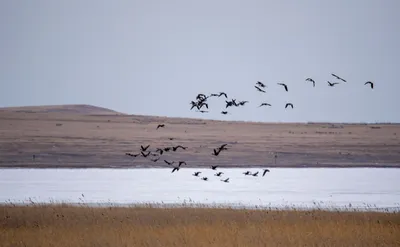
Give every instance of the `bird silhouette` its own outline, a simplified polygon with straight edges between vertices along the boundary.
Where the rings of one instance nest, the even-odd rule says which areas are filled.
[[[214,174],[214,176],[220,176],[225,173],[221,172],[217,172],[219,173]]]
[[[204,177],[200,179],[203,179],[201,180],[208,181],[208,178],[206,177]]]
[[[178,148],[180,148],[184,150],[185,150],[188,148],[180,145],[177,146],[173,147],[172,146],[173,151],[177,151]]]
[[[145,156],[145,158],[149,156],[151,152],[150,151],[146,154],[142,151],[141,153],[144,158]]]
[[[306,81],[309,81],[313,83],[313,87],[315,87],[315,81],[311,78],[307,78]]]
[[[226,103],[226,108],[231,107],[232,107],[234,103],[232,102],[234,101],[225,101]]]
[[[258,176],[258,173],[260,172],[255,172],[257,173],[252,174],[252,176]]]
[[[161,158],[157,158],[155,159],[150,159],[151,161],[156,162]]]
[[[179,171],[180,167],[174,167],[171,173],[176,172],[174,171]]]
[[[330,85],[329,86],[333,87],[335,85],[340,83],[335,82],[337,83],[332,83],[329,81],[326,82]]]
[[[262,89],[256,86],[254,86],[257,90],[261,92],[265,93],[267,92]]]
[[[266,86],[266,85],[259,81],[257,81],[256,85],[261,86],[259,87],[265,88]]]
[[[159,124],[156,129],[162,128],[165,127],[165,124]]]
[[[227,150],[226,146],[228,145],[227,142],[226,144],[222,144],[218,149],[222,151],[223,150]]]
[[[179,167],[183,164],[186,165],[188,164],[184,161],[179,161],[178,165]]]
[[[196,97],[197,100],[201,100],[202,101],[208,98],[207,97],[205,94],[200,93],[200,95],[199,93]]]
[[[215,169],[219,166],[211,166],[212,171],[213,170],[217,170]]]
[[[166,152],[169,152],[172,148],[171,147],[168,147],[164,148],[165,153]]]
[[[162,155],[164,151],[164,150],[159,148],[157,148],[156,151],[157,152],[161,153],[159,154]]]
[[[218,97],[225,96],[225,98],[227,98],[227,94],[225,92],[221,92],[218,94],[211,94],[210,96]]]
[[[262,105],[261,103],[259,107],[266,106],[271,106],[271,104],[267,103],[262,103]]]
[[[203,113],[207,113],[208,111],[203,110],[199,110],[198,112]]]
[[[148,145],[144,147],[141,145],[141,149],[144,153],[150,146],[151,145]]]
[[[263,175],[261,176],[265,176],[266,173],[271,171],[268,169],[264,169]]]
[[[331,75],[340,80],[344,82],[345,82],[347,81],[342,78],[332,73]]]
[[[251,175],[251,172],[249,171],[247,171],[242,174],[246,175]]]
[[[243,106],[247,103],[249,102],[247,101],[240,101],[238,104],[238,105]]]
[[[195,173],[191,175],[196,176],[198,177],[201,172],[195,172]]]
[[[169,165],[171,165],[175,163],[175,161],[170,162],[166,160],[163,161]]]
[[[226,183],[229,183],[229,178],[228,178],[224,180],[220,180]]]
[[[282,83],[276,83],[279,85],[283,86],[286,91],[288,91],[288,86],[286,84]]]
[[[294,107],[292,103],[287,103],[286,102],[285,109],[289,106],[291,106],[292,110]]]
[[[229,112],[225,111],[221,111],[222,112],[220,113],[225,115]]]
[[[136,157],[141,154],[137,154],[127,153],[125,154],[132,157]]]
[[[213,151],[212,155],[216,156],[220,155],[218,154],[223,150],[219,150],[213,149]]]
[[[373,84],[374,86],[373,82],[369,81],[368,80],[365,84],[364,82],[364,85],[370,84],[371,89],[373,89]]]

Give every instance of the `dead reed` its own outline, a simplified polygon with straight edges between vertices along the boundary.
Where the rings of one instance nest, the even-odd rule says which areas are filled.
[[[105,246],[227,246],[362,246],[400,246],[400,213],[356,212],[347,212],[315,210],[311,211],[285,210],[255,210],[212,208],[170,208],[138,207],[93,207],[61,205],[42,205],[16,206],[2,205],[0,209],[0,246],[8,247],[29,246],[34,247]]]

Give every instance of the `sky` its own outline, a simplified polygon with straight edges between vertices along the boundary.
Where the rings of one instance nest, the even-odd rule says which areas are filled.
[[[0,1],[0,107],[36,105],[87,104],[104,107],[128,114],[153,115],[176,117],[192,117],[208,119],[273,122],[400,122],[399,99],[400,85],[397,80],[397,73],[400,68],[400,33],[398,29],[400,22],[400,0],[339,0],[335,1],[321,0],[245,0],[205,0],[201,1],[179,0],[114,1],[94,0],[39,0],[33,1],[21,0],[17,1]],[[209,98],[209,113],[201,113],[190,109],[190,102],[199,93],[216,93],[225,91],[230,98],[250,101],[243,107],[228,108],[228,115],[219,113],[225,108],[225,98]],[[330,74],[335,73],[348,81],[329,88],[327,81],[338,82]],[[258,80],[267,85],[266,93],[260,93],[253,87]],[[273,107],[257,108],[261,102],[269,102]],[[367,81],[374,81],[374,90],[363,84]],[[294,103],[294,109],[284,109],[286,102]],[[316,81],[316,87],[304,80],[309,77]],[[290,87],[288,93],[278,84],[285,83]]]

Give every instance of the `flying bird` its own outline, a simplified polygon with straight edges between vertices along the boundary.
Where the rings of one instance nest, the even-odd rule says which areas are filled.
[[[143,153],[143,150],[141,153],[144,158],[145,156],[145,158],[149,156],[151,152],[149,151],[147,154]]]
[[[176,172],[174,171],[179,171],[180,167],[174,167],[171,173]]]
[[[292,103],[287,103],[286,102],[285,109],[289,106],[291,106],[292,110],[294,107]]]
[[[266,173],[271,171],[268,169],[264,169],[263,175],[261,176],[265,176]]]
[[[204,177],[200,179],[203,179],[201,180],[208,181],[208,178],[206,177]]]
[[[246,104],[247,103],[249,102],[247,101],[240,101],[239,104],[240,105],[242,106]]]
[[[369,81],[368,80],[365,84],[364,82],[364,85],[370,84],[371,89],[373,89],[373,84],[374,86],[373,82]]]
[[[141,150],[144,152],[148,149],[150,145],[148,145],[144,147],[141,145]]]
[[[219,150],[213,149],[213,151],[212,155],[216,156],[220,155],[218,154],[223,150]]]
[[[228,112],[227,111],[223,111],[220,113],[226,115]]]
[[[242,174],[246,175],[251,175],[251,172],[249,171],[247,171]]]
[[[306,81],[309,81],[313,83],[313,87],[315,87],[315,81],[311,78],[307,78]]]
[[[132,157],[136,157],[141,154],[137,154],[127,153],[125,154]]]
[[[212,171],[213,170],[217,170],[215,169],[219,166],[211,166]]]
[[[150,159],[151,161],[156,162],[161,158],[157,158],[155,159]]]
[[[179,161],[178,167],[179,165],[179,168],[182,164],[186,165],[188,164],[184,161]]]
[[[226,103],[226,108],[233,106],[233,101],[225,101]]]
[[[271,106],[271,104],[267,103],[262,103],[262,105],[261,103],[259,107],[266,106]]]
[[[220,96],[225,96],[225,98],[227,98],[227,94],[225,92],[221,92],[218,94],[212,94],[209,96],[222,97]]]
[[[256,86],[254,86],[257,90],[261,92],[265,93],[267,92],[262,89]]]
[[[255,172],[257,173],[252,174],[252,176],[258,176],[258,173],[260,172]]]
[[[161,153],[159,154],[162,155],[164,151],[164,150],[159,148],[157,148],[156,151],[157,152]]]
[[[156,129],[162,128],[165,127],[165,124],[159,124]]]
[[[217,172],[219,173],[214,174],[214,176],[220,176],[225,173],[221,172]]]
[[[256,85],[261,86],[259,87],[265,88],[266,86],[266,85],[259,81],[257,81]]]
[[[331,75],[340,80],[344,82],[345,82],[347,81],[342,78],[332,73]]]
[[[326,82],[330,85],[329,86],[333,87],[335,85],[340,83],[332,83],[329,81]]]
[[[175,163],[175,161],[170,162],[166,160],[163,161],[169,165],[171,165]]]
[[[178,148],[180,148],[184,150],[185,150],[188,148],[180,145],[179,145],[175,147],[172,147],[173,151],[177,151]]]
[[[284,90],[288,91],[288,88],[286,84],[282,83],[278,83],[276,84],[281,85],[286,89]]]
[[[224,180],[220,180],[226,183],[229,183],[229,178],[228,178]]]
[[[195,173],[191,175],[196,176],[198,177],[201,172],[195,172]]]
[[[222,144],[218,149],[222,151],[223,150],[227,150],[226,146],[229,144]]]
[[[205,94],[204,94],[201,93],[197,95],[196,99],[199,100],[203,101],[208,98],[207,97]]]

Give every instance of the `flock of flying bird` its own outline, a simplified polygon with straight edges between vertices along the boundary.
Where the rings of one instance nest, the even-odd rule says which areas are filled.
[[[150,145],[145,146],[141,145],[140,152],[136,154],[130,153],[125,153],[125,155],[135,158],[141,156],[145,158],[149,158],[153,162],[158,162],[165,151],[166,152],[170,152],[170,151],[174,152],[178,151],[179,148],[186,151],[188,147],[185,147],[181,145],[174,146],[161,148],[157,148],[153,151],[149,150]],[[186,161],[179,160],[181,161],[169,161],[164,159],[163,161],[169,166],[172,166],[171,174],[180,170],[182,165],[187,165]],[[228,150],[227,145],[229,144],[223,144],[218,147],[213,149],[212,155],[217,156],[224,150]],[[258,176],[259,172],[252,173],[249,171],[247,171],[242,174],[251,176],[256,177]],[[191,174],[196,177],[199,177],[202,172],[198,171]],[[225,173],[221,172],[214,173],[214,176],[219,177]],[[165,124],[159,124],[156,129],[163,128],[165,127]],[[217,170],[218,166],[213,164],[211,167],[212,170]],[[221,179],[222,182],[229,183],[229,178],[224,178],[226,179]],[[264,169],[262,177],[268,172],[270,172],[269,169]],[[207,181],[210,179],[207,177],[201,177],[201,180]],[[174,164],[178,164],[175,167]],[[172,140],[174,138],[169,138]]]
[[[201,93],[197,95],[196,100],[190,102],[191,106],[190,110],[196,107],[199,112],[204,113],[209,111],[202,110],[203,106],[208,109],[208,104],[207,99],[211,97],[220,97],[224,96],[226,105],[225,108],[243,106],[250,101],[238,101],[235,99],[228,100],[228,95],[224,92],[217,93],[214,93],[207,96]],[[138,154],[126,153],[127,156],[135,157],[142,156],[148,158],[153,162],[158,162],[163,154],[170,151],[175,152],[179,149],[186,150],[189,148],[181,145],[161,148],[157,148],[151,152],[149,149],[150,145],[142,146]],[[186,161],[169,161],[164,159],[163,161],[169,166],[173,166],[171,173],[178,172],[181,168],[182,165],[187,165]],[[224,150],[228,150],[227,145],[229,144],[225,144],[213,149],[212,155],[217,156]],[[258,80],[254,86],[258,92],[266,93],[265,89],[267,86]],[[258,171],[254,173],[247,171],[242,174],[249,176],[257,177],[259,173]],[[334,74],[330,75],[343,82],[347,82],[346,80]],[[331,82],[327,80],[328,86],[332,87],[341,83],[337,82],[331,83]],[[286,92],[288,92],[288,86],[283,83],[276,83],[283,87]],[[285,105],[285,109],[289,107],[294,108],[293,103],[287,102]],[[374,85],[372,81],[368,81],[363,84],[365,85],[369,84],[372,90]],[[311,77],[304,80],[313,83],[313,87],[315,87],[315,82]],[[259,105],[259,107],[266,106],[272,106],[270,103],[264,102]],[[202,172],[198,171],[192,174],[194,177],[199,177]],[[218,172],[213,175],[220,178],[223,173],[222,172]],[[166,124],[160,124],[155,129],[164,128]],[[269,169],[263,169],[262,176],[265,176]],[[229,177],[221,180],[222,182],[229,183]],[[212,164],[211,169],[215,170],[219,167]],[[209,177],[201,177],[202,180],[209,181]],[[227,114],[227,110],[221,112],[221,114]],[[173,138],[169,139],[173,141]]]
[[[220,92],[216,94],[214,93],[208,96],[204,94],[198,94],[195,101],[190,102],[191,106],[190,110],[197,107],[198,112],[205,113],[209,112],[206,110],[202,110],[204,106],[208,110],[209,106],[206,100],[212,97],[219,97],[224,96],[226,100],[225,101],[226,104],[225,109],[235,106],[236,107],[243,106],[250,101],[241,101],[237,102],[235,98],[228,101],[228,95],[224,92]],[[258,92],[265,93],[267,86],[263,83],[258,80],[254,86]],[[347,82],[346,80],[337,75],[332,73],[331,75],[336,79],[342,82]],[[313,83],[313,87],[315,87],[316,83],[314,79],[310,78],[306,78],[305,81]],[[288,85],[284,83],[276,83],[283,87],[286,92],[288,92]],[[341,82],[333,82],[327,81],[329,87],[333,87]],[[288,101],[285,105],[285,109],[289,107],[294,108],[294,104]],[[368,85],[373,89],[375,83],[368,81],[363,84]],[[272,106],[270,103],[264,102],[257,107],[268,106]],[[220,112],[225,115],[229,113],[226,109]]]

